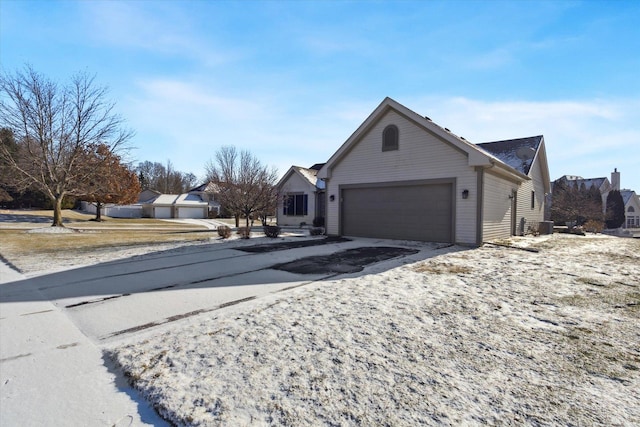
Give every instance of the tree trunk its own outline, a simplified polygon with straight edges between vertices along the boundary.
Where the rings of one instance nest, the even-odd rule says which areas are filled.
[[[240,216],[239,214],[235,214],[234,216],[235,220],[235,224],[236,228],[239,227]]]
[[[63,195],[56,195],[55,199],[54,200],[54,204],[53,221],[52,226],[57,227],[55,226],[64,227],[63,223],[62,214],[62,207]]]
[[[100,222],[102,221],[101,216],[101,209],[102,205],[100,202],[96,202],[96,214],[95,221]]]

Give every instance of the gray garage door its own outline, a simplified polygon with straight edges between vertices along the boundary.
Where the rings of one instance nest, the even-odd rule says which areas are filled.
[[[452,204],[452,183],[444,184],[412,185],[397,185],[373,187],[349,188],[342,189],[342,235],[352,236],[440,242],[452,242],[453,209]]]

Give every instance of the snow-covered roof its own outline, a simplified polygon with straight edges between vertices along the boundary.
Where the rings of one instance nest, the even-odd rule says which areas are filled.
[[[298,166],[294,166],[295,169],[308,181],[313,185],[316,185],[317,177],[317,170],[304,168]]]
[[[185,193],[180,195],[172,194],[163,194],[157,197],[152,203],[154,205],[171,205],[202,206],[207,205],[207,202],[203,201],[201,197],[196,194]]]
[[[289,170],[283,177],[278,184],[280,186],[287,180],[292,173],[297,173],[311,185],[319,189],[325,189],[325,182],[317,178],[318,170],[325,164],[316,164],[310,168],[306,168],[298,166],[292,166]]]
[[[592,187],[592,186],[602,191],[603,192],[609,190],[609,183],[608,178],[604,177],[598,178],[593,178],[585,179],[581,177],[577,176],[566,175],[553,182],[564,181],[571,186],[580,187],[584,184],[585,188],[588,189]]]
[[[478,147],[495,157],[512,168],[528,176],[528,174],[541,142],[544,136],[537,136],[507,140],[483,143],[477,144]]]
[[[201,197],[198,195],[189,193],[185,193],[180,195],[179,195],[175,202],[175,204],[184,205],[207,205],[207,202],[203,201]]]

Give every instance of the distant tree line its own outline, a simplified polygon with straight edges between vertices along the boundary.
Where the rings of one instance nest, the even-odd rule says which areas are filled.
[[[192,173],[186,173],[175,170],[171,162],[167,161],[166,165],[158,162],[143,161],[135,168],[142,190],[151,189],[166,194],[181,194],[187,192],[194,187],[198,185],[197,177]]]

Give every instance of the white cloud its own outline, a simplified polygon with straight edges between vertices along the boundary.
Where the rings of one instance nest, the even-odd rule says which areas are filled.
[[[161,3],[154,2],[151,8],[145,8],[146,2],[130,2],[111,1],[107,2],[80,2],[84,14],[89,33],[97,42],[124,48],[138,49],[159,54],[176,56],[197,60],[203,66],[211,66],[223,64],[237,60],[244,54],[236,49],[232,52],[202,38],[194,31],[197,27],[193,17],[189,17],[182,9],[169,2]]]
[[[127,102],[126,116],[138,131],[138,139],[143,148],[138,155],[141,160],[164,161],[170,157],[177,169],[202,175],[204,165],[222,145],[232,145],[255,153],[265,164],[276,166],[282,175],[293,164],[304,166],[326,161],[368,116],[382,99],[334,99],[331,104],[304,103],[293,99],[292,95],[266,91],[226,94],[224,90],[204,81],[157,79],[139,83],[142,92]],[[459,97],[438,97],[412,98],[395,99],[474,143],[516,138],[543,134],[545,138],[552,180],[567,173],[591,177],[608,176],[615,167],[622,171],[622,186],[640,189],[640,172],[637,159],[637,144],[640,140],[640,100],[626,99],[563,100],[553,101],[488,101]],[[155,159],[148,156],[161,156]]]
[[[626,99],[563,100],[553,101],[487,101],[458,97],[431,97],[398,101],[431,118],[437,123],[476,143],[544,134],[550,165],[551,178],[554,179],[565,174],[574,174],[586,177],[606,177],[616,167],[622,171],[622,186],[640,189],[640,173],[638,169],[637,145],[640,140],[640,100]]]

